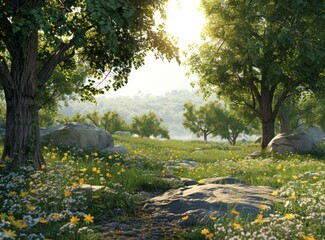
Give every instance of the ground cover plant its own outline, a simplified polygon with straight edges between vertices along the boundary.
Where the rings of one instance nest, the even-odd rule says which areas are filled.
[[[317,159],[312,155],[304,155],[268,156],[256,159],[244,158],[252,151],[258,149],[257,144],[244,144],[236,146],[220,143],[187,142],[172,140],[165,141],[135,138],[124,136],[115,136],[115,143],[126,147],[129,154],[123,157],[117,154],[107,155],[86,151],[82,153],[45,146],[43,150],[48,164],[38,171],[26,167],[10,172],[5,170],[5,166],[1,164],[0,183],[0,239],[99,239],[101,235],[99,228],[106,216],[115,216],[118,220],[136,213],[141,209],[134,194],[141,191],[164,191],[178,186],[161,178],[168,171],[180,177],[188,177],[199,181],[204,178],[222,176],[234,176],[254,185],[266,185],[274,188],[273,195],[282,197],[285,201],[276,205],[276,211],[270,213],[264,205],[259,206],[261,211],[256,219],[250,220],[241,218],[240,213],[234,209],[226,216],[222,218],[211,217],[216,224],[193,226],[192,233],[180,233],[186,239],[324,239],[324,191],[325,175],[324,156],[318,154]],[[191,160],[199,162],[195,169],[180,168],[165,169],[163,163],[171,160]],[[99,190],[85,188],[86,184],[104,186]]]

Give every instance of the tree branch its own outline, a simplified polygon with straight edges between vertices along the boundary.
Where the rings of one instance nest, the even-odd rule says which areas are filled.
[[[38,84],[39,89],[42,89],[49,78],[50,78],[54,71],[57,65],[61,62],[68,59],[69,58],[73,57],[74,54],[71,54],[67,56],[64,56],[65,53],[74,46],[71,40],[68,44],[62,44],[60,49],[58,53],[56,54],[51,56],[48,61],[44,64],[40,72],[38,77],[39,81],[39,86]]]
[[[288,96],[289,91],[287,89],[283,91],[276,103],[274,107],[273,116],[277,116],[277,115],[282,104]]]

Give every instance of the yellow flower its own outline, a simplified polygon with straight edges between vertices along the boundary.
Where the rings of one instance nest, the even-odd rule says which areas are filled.
[[[209,239],[212,239],[214,236],[214,234],[212,233],[210,233],[205,236]]]
[[[2,168],[4,168],[8,165],[4,164],[0,164],[1,169]]]
[[[290,201],[291,200],[295,200],[296,199],[295,195],[290,195],[292,196],[289,196]]]
[[[235,228],[240,228],[242,226],[238,223],[235,222],[231,225]]]
[[[10,159],[10,158],[7,154],[3,160],[5,161],[9,161]]]
[[[280,183],[281,183],[281,179],[277,179],[277,182]]]
[[[210,219],[214,221],[214,220],[218,219],[216,217],[212,216],[210,216]]]
[[[49,222],[49,220],[41,218],[40,220],[39,218],[39,222],[44,224]]]
[[[66,197],[70,197],[71,196],[71,192],[65,189],[64,190],[64,196]]]
[[[240,213],[234,209],[230,212],[235,215],[239,215]]]
[[[258,214],[255,220],[255,222],[259,223],[263,223],[264,222],[263,217],[263,215],[262,214]]]
[[[301,184],[305,184],[309,181],[301,181]]]
[[[95,172],[97,172],[97,168],[95,167],[93,167],[92,171]]]
[[[84,216],[84,221],[87,223],[92,223],[94,218],[95,217],[91,216],[91,214],[88,214]]]
[[[67,156],[66,155],[60,160],[65,161],[67,160]]]
[[[184,221],[189,219],[189,216],[187,215],[183,217],[182,218],[183,222]]]
[[[70,219],[70,223],[74,224],[78,224],[79,220],[80,219],[76,216],[72,216]]]
[[[16,220],[14,219],[16,218],[12,215],[11,215],[6,218],[10,221]]]
[[[25,222],[25,220],[14,220],[10,222],[12,226],[13,226],[20,229],[26,228],[28,226]]]
[[[8,216],[4,213],[0,213],[0,220],[2,220],[6,218]]]
[[[31,181],[30,180],[29,185],[33,185],[34,183],[35,182]]]
[[[98,168],[96,172],[98,174],[102,173],[101,172],[100,168]]]
[[[301,237],[305,240],[315,240],[315,238],[313,237],[307,236],[305,235],[301,235]]]
[[[54,215],[53,214],[52,219],[60,219],[62,217],[59,215]]]
[[[294,218],[294,214],[286,214],[285,217],[286,220],[292,220]]]
[[[45,163],[44,165],[43,163],[41,166],[41,169],[45,169],[46,167]]]
[[[204,228],[201,232],[201,234],[206,236],[206,235],[210,233],[208,229]]]
[[[113,177],[110,173],[106,173],[106,177],[110,178]]]
[[[88,161],[89,158],[89,155],[85,155],[85,157]]]
[[[80,178],[79,181],[80,184],[84,184],[85,180],[82,178]]]
[[[78,183],[76,182],[74,182],[72,186],[73,188],[77,188],[78,187]]]
[[[94,195],[93,194],[92,199],[97,199],[101,197],[98,195]]]
[[[120,171],[122,173],[124,173],[126,171],[123,167]]]
[[[80,169],[81,172],[84,172],[88,169],[85,168]]]
[[[51,158],[53,161],[56,157],[54,153],[51,157]]]
[[[114,158],[112,156],[108,156],[108,159],[111,160]]]
[[[33,211],[37,208],[35,207],[30,205],[26,205],[26,207],[29,211]]]
[[[10,230],[5,230],[2,232],[3,236],[6,236],[6,238],[14,239],[17,235],[16,235],[15,231],[8,229]]]
[[[38,193],[37,192],[37,190],[36,189],[32,189],[30,192],[34,194]]]
[[[202,180],[198,180],[198,184],[200,184],[200,185],[204,184],[204,181],[201,179]]]
[[[298,178],[298,176],[294,175],[293,178],[295,180],[299,179]]]
[[[8,195],[13,196],[17,194],[15,191],[12,191],[8,193],[10,194]]]
[[[266,206],[262,204],[260,206],[259,204],[259,208],[262,212],[263,211],[266,209]]]
[[[273,191],[271,195],[273,196],[277,196],[278,192],[277,191]]]

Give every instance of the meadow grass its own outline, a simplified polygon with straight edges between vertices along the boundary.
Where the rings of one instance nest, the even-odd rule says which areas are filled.
[[[101,235],[97,230],[99,223],[108,216],[113,216],[117,219],[125,219],[129,215],[135,214],[140,208],[134,194],[143,191],[151,192],[162,191],[179,186],[162,178],[167,171],[180,177],[186,177],[198,180],[211,177],[233,176],[254,185],[272,186],[275,190],[272,194],[284,198],[284,204],[276,204],[276,211],[269,214],[262,206],[260,216],[252,222],[231,213],[223,218],[215,219],[215,225],[194,226],[192,233],[183,235],[184,239],[323,239],[324,228],[324,161],[325,157],[320,154],[315,158],[311,155],[298,155],[272,156],[256,159],[245,158],[249,153],[260,148],[255,144],[246,144],[231,146],[225,143],[204,143],[196,141],[188,142],[172,140],[163,141],[122,136],[115,136],[115,144],[120,144],[126,147],[129,154],[125,157],[118,154],[110,155],[101,155],[96,152],[74,152],[47,146],[42,149],[48,165],[38,172],[29,167],[22,167],[19,171],[11,172],[5,170],[3,166],[0,175],[0,239],[98,239]],[[164,163],[171,160],[190,160],[198,162],[197,168],[181,168],[165,169]],[[83,188],[84,184],[104,186],[101,190],[95,191]]]

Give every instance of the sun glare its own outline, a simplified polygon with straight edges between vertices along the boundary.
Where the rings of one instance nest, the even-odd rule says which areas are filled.
[[[189,44],[193,43],[197,43],[201,41],[200,35],[205,19],[203,13],[199,11],[200,0],[169,0],[166,11],[167,14],[166,29],[169,33],[178,39],[178,45],[181,50],[183,50],[187,48]]]

